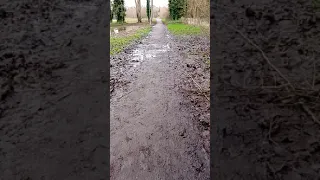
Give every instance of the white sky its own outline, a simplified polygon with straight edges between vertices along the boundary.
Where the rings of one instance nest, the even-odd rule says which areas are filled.
[[[168,0],[153,0],[153,5],[157,7],[168,7]],[[126,8],[127,7],[135,7],[135,0],[124,0]],[[146,0],[141,0],[141,6],[144,7],[146,6]]]

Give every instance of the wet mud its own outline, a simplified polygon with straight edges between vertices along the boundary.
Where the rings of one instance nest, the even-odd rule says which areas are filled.
[[[110,150],[111,180],[140,179],[209,179],[209,156],[204,146],[201,129],[199,129],[191,101],[184,94],[185,85],[188,84],[187,77],[184,73],[186,65],[184,61],[184,57],[177,51],[178,43],[168,32],[164,24],[158,19],[158,24],[153,27],[151,32],[147,37],[111,59],[112,96],[111,101],[111,137]]]
[[[185,78],[185,82],[180,90],[185,98],[190,100],[190,110],[194,117],[195,122],[200,132],[202,137],[203,145],[207,153],[210,154],[210,42],[208,39],[208,35],[203,35],[199,36],[179,36],[173,37],[177,44],[173,50],[177,52],[184,58],[181,64],[184,72]]]
[[[14,179],[107,179],[108,157],[107,151],[108,144],[106,140],[109,136],[107,129],[108,114],[106,112],[109,105],[106,98],[107,86],[107,77],[108,58],[105,53],[108,42],[108,21],[103,16],[106,12],[107,4],[103,1],[68,1],[47,0],[35,1],[25,0],[27,1],[1,1],[0,6],[0,93],[1,97],[0,110],[0,178],[5,180]]]
[[[214,139],[212,141],[213,151],[211,171],[216,179],[275,179],[279,180],[308,179],[319,179],[320,170],[319,165],[320,160],[319,101],[319,40],[320,23],[319,12],[315,11],[312,1],[289,1],[285,0],[273,1],[256,1],[243,0],[239,1],[217,2],[211,4],[213,32],[212,36],[214,60],[212,60],[212,92],[213,99],[211,115],[213,119],[212,130]]]

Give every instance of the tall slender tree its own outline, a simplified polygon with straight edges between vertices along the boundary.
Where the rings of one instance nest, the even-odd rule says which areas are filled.
[[[154,8],[153,10],[153,0],[151,0],[151,7],[150,5],[151,9],[150,7],[151,12],[150,25],[152,24],[153,12]]]
[[[141,0],[135,0],[136,8],[136,16],[137,14],[138,23],[141,23],[142,22],[141,17]]]
[[[110,22],[114,21],[113,20],[113,14],[114,16],[113,7],[113,1],[110,1]]]
[[[146,5],[146,7],[147,5],[146,10],[148,21],[149,23],[150,21],[151,10],[150,7],[150,0],[147,0]]]

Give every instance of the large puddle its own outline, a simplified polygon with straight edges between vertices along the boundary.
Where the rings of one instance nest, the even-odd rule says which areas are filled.
[[[133,30],[137,28],[134,26],[121,26],[119,27],[111,27],[110,30],[110,34],[117,34],[124,31],[124,32],[128,32]]]
[[[141,64],[144,59],[144,54],[142,50],[141,49],[137,49],[135,50],[134,50],[132,54],[133,56],[133,57],[130,63],[133,67],[136,67]]]
[[[138,48],[133,51],[131,55],[132,55],[131,61],[128,63],[134,67],[136,67],[146,60],[154,60],[158,58],[156,57],[160,57],[167,53],[170,49],[170,45],[169,44],[163,45],[154,44],[151,44],[147,45],[139,45]],[[163,58],[159,58],[159,62],[161,62],[160,60],[162,59],[163,61]]]

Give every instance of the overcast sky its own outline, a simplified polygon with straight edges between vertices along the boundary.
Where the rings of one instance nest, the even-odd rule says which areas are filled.
[[[153,5],[159,7],[159,6],[162,7],[167,7],[168,5],[168,0],[153,0]],[[125,6],[128,7],[135,7],[135,0],[125,0]],[[146,6],[146,0],[141,0],[141,6],[144,7]]]

